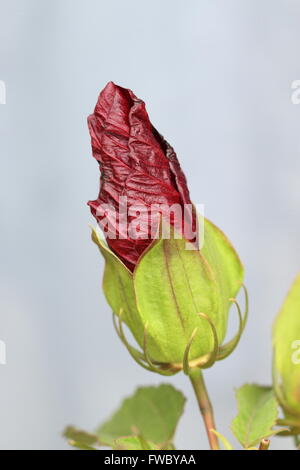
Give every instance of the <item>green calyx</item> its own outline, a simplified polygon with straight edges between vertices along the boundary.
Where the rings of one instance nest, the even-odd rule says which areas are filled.
[[[246,322],[248,300],[246,291],[246,307],[244,316],[235,298],[243,284],[243,267],[234,249],[223,233],[213,224],[205,218],[204,225],[204,241],[201,250],[195,250],[187,240],[178,238],[170,226],[170,239],[165,239],[161,236],[151,244],[140,259],[132,274],[98,235],[97,231],[93,228],[92,237],[105,259],[105,269],[103,281],[103,287],[106,298],[114,313],[114,322],[118,335],[136,361],[145,368],[168,376],[182,370],[187,374],[195,367],[207,368],[212,366],[214,362],[225,358],[234,350],[238,343]],[[225,345],[221,346],[226,334],[229,311],[234,303],[239,319],[239,330],[235,337]],[[125,338],[124,323],[135,338],[139,348],[132,347]]]
[[[289,425],[297,431],[296,433],[300,433],[300,273],[292,286],[277,317],[273,331],[273,384],[278,400],[284,411],[285,415],[284,423]]]

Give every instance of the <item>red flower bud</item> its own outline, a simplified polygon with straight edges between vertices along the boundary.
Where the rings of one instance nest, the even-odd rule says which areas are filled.
[[[93,114],[87,118],[91,137],[93,156],[99,163],[101,174],[99,195],[97,199],[88,203],[94,216],[105,233],[108,245],[132,272],[138,260],[152,240],[153,228],[163,211],[161,207],[153,212],[153,205],[164,205],[170,207],[177,203],[182,209],[185,204],[191,204],[186,179],[173,149],[156,130],[152,125],[149,119],[144,102],[136,97],[131,90],[126,89],[109,82],[101,92]],[[141,213],[139,219],[139,237],[134,237],[127,233],[128,226],[134,221],[134,208],[138,208]],[[190,212],[188,225],[194,228],[195,224],[195,217],[191,218]],[[125,199],[127,201],[124,218],[120,216]],[[172,224],[176,226],[176,220],[173,216]],[[180,216],[180,226],[184,217]],[[136,206],[141,206],[147,209],[140,209]],[[111,236],[113,231],[115,229],[115,236]]]

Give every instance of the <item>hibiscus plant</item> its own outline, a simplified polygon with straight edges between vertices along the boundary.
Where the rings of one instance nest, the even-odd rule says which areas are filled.
[[[129,90],[110,82],[101,92],[93,114],[88,119],[93,155],[99,164],[101,176],[99,198],[88,203],[98,225],[92,231],[92,237],[105,261],[103,284],[104,293],[113,313],[113,323],[117,334],[134,361],[146,370],[165,376],[184,373],[190,381],[195,393],[211,450],[233,449],[228,440],[218,432],[211,403],[204,381],[203,370],[228,357],[238,345],[246,324],[248,312],[248,296],[244,281],[244,268],[233,246],[221,230],[202,215],[198,205],[191,203],[187,182],[174,150],[150,122],[144,103]],[[300,432],[300,276],[297,277],[275,322],[273,334],[273,384],[269,386],[246,384],[236,391],[238,412],[231,425],[231,430],[244,449],[268,450],[271,436],[293,436],[298,447]],[[114,415],[94,432],[89,432],[70,426],[65,429],[65,436],[73,447],[89,450],[105,447],[121,450],[170,450],[175,448],[173,440],[177,423],[184,409],[185,396],[172,386],[165,383],[159,386],[138,388],[131,397],[125,399]],[[225,341],[230,310],[236,311],[239,327],[234,337]],[[244,297],[240,303],[237,299],[239,292]],[[128,341],[128,331],[135,343]]]

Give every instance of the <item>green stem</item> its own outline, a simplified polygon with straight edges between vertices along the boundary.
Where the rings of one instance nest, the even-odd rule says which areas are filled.
[[[200,369],[195,368],[190,371],[189,375],[196,397],[199,407],[205,426],[211,450],[220,450],[219,442],[217,436],[211,431],[212,429],[216,430],[212,405],[210,401],[202,373]]]

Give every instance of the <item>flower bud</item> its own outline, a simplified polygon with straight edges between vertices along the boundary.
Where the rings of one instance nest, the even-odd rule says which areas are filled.
[[[277,397],[289,423],[295,427],[300,429],[300,273],[292,286],[285,300],[274,325],[273,334],[273,377],[274,387]]]
[[[243,267],[234,249],[221,231],[206,219],[202,232],[199,227],[196,211],[190,200],[187,182],[173,149],[151,124],[144,103],[129,90],[120,87],[110,82],[101,93],[93,113],[88,120],[92,143],[93,154],[99,164],[101,175],[100,191],[97,200],[88,202],[92,212],[105,235],[106,243],[101,239],[100,233],[93,229],[93,238],[105,259],[105,269],[103,285],[105,295],[116,317],[116,326],[118,334],[135,360],[145,368],[170,375],[182,369],[188,374],[190,367],[209,367],[217,360],[223,359],[236,347],[244,327],[245,322],[235,298],[243,282]],[[221,346],[226,334],[229,309],[234,302],[239,316],[239,332],[228,344]],[[126,339],[123,323],[127,325],[140,349],[130,346]],[[204,234],[204,241],[199,239],[199,233]]]
[[[159,238],[152,243],[139,259],[133,272],[115,255],[101,238],[98,231],[94,230],[92,236],[105,259],[105,268],[103,287],[106,299],[119,320],[118,333],[132,355],[142,365],[157,372],[169,374],[183,369],[187,374],[190,367],[209,367],[217,360],[225,358],[236,347],[245,323],[235,298],[242,284],[243,278],[243,268],[235,251],[223,233],[205,218],[204,227],[204,242],[201,251],[182,238],[176,237],[174,229],[170,229],[170,239]],[[239,333],[228,344],[221,346],[226,334],[229,310],[233,302],[237,305],[240,322]],[[124,321],[140,347],[140,352],[128,345],[122,326]]]

